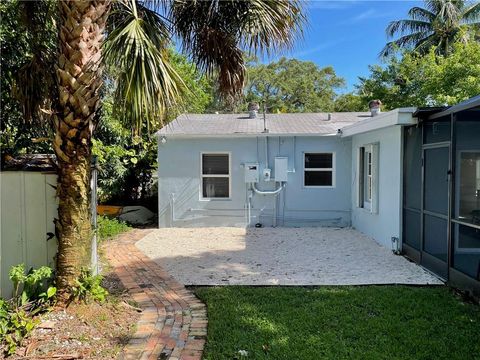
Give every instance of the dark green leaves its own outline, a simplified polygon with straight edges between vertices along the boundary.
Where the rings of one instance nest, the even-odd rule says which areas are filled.
[[[168,31],[160,16],[145,7],[138,6],[134,0],[126,0],[116,4],[112,17],[112,26],[104,47],[104,58],[106,63],[116,76],[115,80],[116,86],[115,98],[117,106],[117,112],[122,119],[132,124],[136,133],[140,132],[143,122],[149,125],[162,123],[162,116],[167,109],[177,104],[184,89],[184,84],[182,80],[170,64],[165,48],[169,40]]]

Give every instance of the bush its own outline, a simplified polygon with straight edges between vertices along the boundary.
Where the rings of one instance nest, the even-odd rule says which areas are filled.
[[[104,278],[100,275],[93,275],[89,269],[85,268],[81,270],[80,277],[76,281],[76,286],[72,288],[72,294],[73,300],[80,300],[86,302],[91,299],[95,301],[101,302],[105,301],[108,294],[108,291],[101,286],[102,279]]]
[[[2,339],[2,346],[6,355],[11,355],[15,353],[17,347],[21,342],[25,336],[29,334],[37,324],[38,320],[33,317],[32,314],[23,308],[16,308],[11,302],[0,299],[0,339]]]
[[[9,272],[9,277],[12,282],[14,287],[13,300],[15,300],[18,306],[24,306],[30,303],[34,303],[36,307],[51,300],[56,293],[56,288],[50,285],[53,281],[53,271],[50,267],[44,266],[37,269],[32,268],[25,274],[25,264],[21,264],[12,267]]]
[[[127,231],[131,229],[126,223],[113,218],[109,218],[105,216],[97,216],[97,229],[98,233],[99,241],[105,240],[113,237],[119,234]]]
[[[37,269],[31,269],[26,273],[24,264],[20,264],[11,268],[9,272],[9,277],[14,287],[13,298],[9,300],[0,299],[0,337],[3,350],[8,356],[15,353],[17,347],[21,342],[33,329],[38,322],[35,316],[41,312],[47,311],[54,299],[56,292],[56,288],[52,286],[53,272],[51,268],[44,266]]]

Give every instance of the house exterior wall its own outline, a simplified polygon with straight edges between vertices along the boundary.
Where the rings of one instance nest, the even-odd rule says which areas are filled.
[[[401,218],[402,176],[402,126],[390,126],[385,128],[371,131],[364,133],[352,136],[352,214],[352,226],[367,235],[373,238],[379,243],[388,248],[392,247],[391,238],[394,237],[401,239]],[[358,156],[359,148],[369,144],[378,144],[378,159],[377,168],[378,174],[377,193],[378,209],[376,213],[364,208],[359,207],[358,200],[358,181],[359,183]]]
[[[12,291],[12,286],[8,276],[8,272],[12,266],[24,263],[27,269],[31,267],[37,268],[45,265],[53,267],[55,263],[54,258],[57,251],[57,242],[55,237],[47,241],[47,233],[55,234],[54,219],[57,215],[57,204],[55,191],[56,175],[48,173],[17,171],[0,172],[1,205],[0,211],[0,296],[10,298]]]
[[[228,138],[193,138],[189,139],[167,138],[166,143],[159,142],[158,162],[159,166],[159,227],[230,226],[242,227],[247,225],[247,186],[244,179],[244,163],[260,163],[260,175],[266,166],[265,137],[232,137]],[[275,177],[274,160],[276,156],[288,156],[288,168],[290,171],[285,189],[278,195],[276,205],[278,226],[350,226],[351,198],[351,141],[334,136],[302,137],[279,137],[269,136],[268,141],[268,165]],[[201,153],[226,152],[231,153],[231,199],[201,200],[200,195],[200,179]],[[303,156],[304,152],[333,152],[335,157],[335,186],[331,188],[307,188],[303,186]],[[254,194],[252,200],[251,225],[258,223],[268,227],[273,224],[274,196]],[[275,182],[264,183],[261,179],[257,186],[260,190],[274,190]]]

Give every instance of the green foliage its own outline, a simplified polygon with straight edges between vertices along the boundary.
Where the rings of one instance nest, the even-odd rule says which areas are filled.
[[[436,106],[451,105],[467,99],[480,93],[480,68],[479,64],[480,54],[480,44],[474,42],[466,44],[455,44],[452,51],[448,56],[438,56],[433,48],[425,56],[419,56],[414,52],[405,52],[402,58],[390,58],[384,68],[378,65],[370,66],[370,77],[360,78],[360,84],[356,86],[358,94],[367,102],[372,99],[381,99],[386,109],[393,109],[398,107],[415,106]]]
[[[16,0],[0,1],[1,20],[0,25],[0,48],[1,66],[0,87],[1,96],[0,105],[1,120],[0,125],[0,149],[2,156],[31,152],[47,152],[50,148],[49,144],[44,142],[36,143],[32,142],[32,138],[44,137],[49,135],[49,127],[41,126],[33,126],[41,122],[41,117],[38,112],[38,107],[22,107],[18,98],[27,94],[38,100],[44,88],[45,78],[54,73],[41,68],[39,63],[39,59],[45,64],[55,46],[56,29],[51,17],[46,16],[39,20],[40,14],[31,13],[33,8],[38,7],[47,13],[57,4],[52,0],[29,2]],[[42,25],[41,31],[31,31],[33,18],[40,21]],[[21,110],[25,110],[29,117],[25,117]],[[42,52],[42,57],[38,54]]]
[[[265,99],[269,112],[313,112],[330,111],[334,110],[335,90],[344,85],[344,80],[336,75],[332,67],[319,68],[314,62],[282,58],[277,62],[263,64],[255,63],[248,67],[248,83],[245,92],[246,101],[259,103]]]
[[[11,268],[9,272],[9,277],[12,282],[14,288],[13,297],[16,301],[18,306],[24,306],[30,303],[35,303],[36,308],[41,306],[39,305],[50,302],[56,293],[56,288],[50,285],[53,279],[53,271],[50,267],[44,266],[37,269],[31,269],[25,274],[25,264],[19,264]]]
[[[98,127],[93,140],[92,154],[97,156],[100,168],[98,180],[98,198],[101,203],[110,202],[117,202],[122,203],[148,196],[153,183],[152,177],[156,164],[156,140],[146,131],[140,136],[132,136],[131,131],[114,114],[111,92],[107,92],[104,102],[104,110],[101,122]]]
[[[100,302],[104,302],[109,292],[100,285],[103,279],[102,275],[93,275],[89,269],[83,268],[78,279],[76,281],[76,286],[71,289],[72,295],[72,300],[78,300],[82,301],[87,302],[91,299],[92,300]]]
[[[17,347],[21,342],[33,329],[38,323],[38,319],[32,317],[32,314],[23,308],[18,308],[12,305],[13,304],[0,298],[0,336],[1,344],[6,355],[11,355],[15,353]]]
[[[476,33],[480,27],[480,4],[478,1],[448,0],[424,0],[424,7],[415,6],[408,11],[409,19],[399,20],[390,23],[386,30],[387,36],[392,37],[399,35],[398,39],[387,43],[381,52],[381,56],[386,57],[392,55],[397,49],[405,49],[414,50],[419,54],[423,55],[427,53],[432,49],[438,54],[443,55],[448,55],[457,42],[465,44],[471,41],[476,41]]]
[[[160,15],[151,9],[134,0],[113,2],[113,13],[109,23],[108,35],[105,40],[103,56],[105,62],[115,73],[116,85],[114,93],[116,108],[115,115],[130,126],[136,135],[140,135],[145,124],[149,128],[158,124],[158,120],[162,118],[167,108],[178,103],[185,90],[185,84],[169,61],[165,46],[168,42],[169,36],[169,29]]]
[[[24,264],[19,264],[11,268],[9,272],[9,277],[14,287],[13,298],[8,301],[0,298],[0,337],[4,352],[8,355],[15,353],[17,347],[25,337],[30,333],[38,322],[36,315],[47,310],[54,299],[56,292],[56,287],[51,285],[52,282],[53,272],[51,268],[44,266],[37,269],[31,269],[26,273]]]
[[[159,122],[150,129],[144,126],[140,135],[132,136],[131,125],[123,121],[114,110],[113,92],[115,88],[113,83],[109,83],[103,101],[103,111],[102,118],[94,135],[92,153],[97,156],[100,167],[98,182],[99,186],[98,196],[101,203],[117,203],[124,204],[147,199],[153,196],[154,188],[153,175],[157,167],[157,142],[152,133],[158,130]],[[211,101],[212,91],[210,83],[187,58],[169,48],[168,53],[169,61],[191,91],[185,94],[185,101],[180,105],[170,107],[164,115],[163,123],[170,121],[181,112],[204,112]],[[115,76],[111,73],[110,78]]]
[[[213,99],[213,88],[212,81],[199,71],[198,67],[184,55],[171,48],[168,52],[169,60],[175,70],[182,79],[189,91],[184,94],[182,103],[175,107],[169,109],[165,117],[165,122],[169,122],[181,113],[183,112],[192,113],[204,113],[211,103]]]
[[[364,101],[362,97],[356,94],[352,93],[347,93],[338,96],[335,100],[334,105],[334,112],[349,112],[368,111],[368,102]]]
[[[97,216],[97,225],[99,240],[102,241],[113,237],[117,235],[127,231],[132,228],[125,223],[114,218],[111,219],[105,216]]]

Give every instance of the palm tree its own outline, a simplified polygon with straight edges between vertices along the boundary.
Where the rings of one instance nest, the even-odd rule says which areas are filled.
[[[475,34],[480,28],[480,3],[460,0],[424,0],[425,8],[419,7],[414,7],[409,10],[408,14],[410,18],[391,22],[386,29],[387,37],[392,38],[398,34],[399,38],[387,43],[380,53],[380,57],[387,57],[395,52],[396,49],[401,48],[413,49],[422,55],[428,52],[430,48],[435,47],[438,54],[446,55],[450,51],[452,43],[456,41],[465,42],[475,38]]]
[[[131,122],[133,131],[140,131],[142,125],[158,123],[166,109],[180,102],[185,86],[168,61],[167,47],[172,36],[179,38],[183,49],[204,72],[218,76],[219,89],[225,96],[234,97],[241,93],[245,80],[245,67],[244,52],[275,52],[288,48],[300,34],[305,20],[299,0],[160,0],[147,2],[138,0],[67,0],[58,2],[58,46],[58,54],[55,59],[55,86],[51,94],[51,109],[41,109],[42,113],[50,114],[54,132],[53,147],[58,163],[58,178],[57,191],[59,203],[56,230],[59,243],[57,263],[57,286],[62,294],[67,295],[82,267],[89,265],[92,230],[90,223],[90,168],[92,135],[99,121],[102,98],[103,70],[105,66],[113,73],[116,86],[116,108],[125,121]],[[37,100],[25,96],[25,102]],[[35,1],[25,7],[36,7]],[[44,69],[47,76],[53,69]]]

